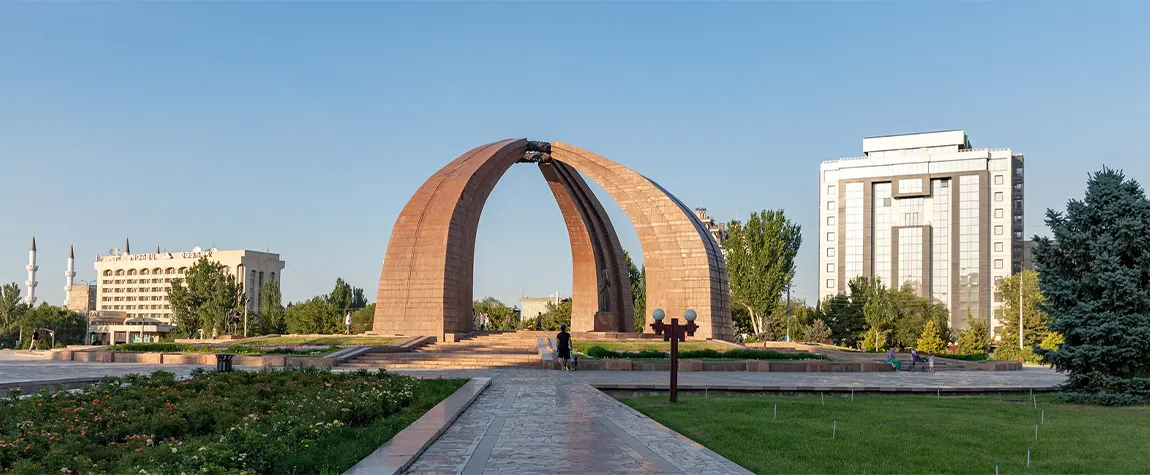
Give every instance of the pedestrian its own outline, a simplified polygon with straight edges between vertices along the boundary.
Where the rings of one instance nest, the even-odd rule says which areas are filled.
[[[542,316],[541,312],[539,312],[535,320],[535,326],[536,331],[538,331],[542,330],[541,325],[542,320]]]
[[[29,350],[37,350],[39,342],[39,332],[34,330],[32,334],[31,339]]]
[[[930,372],[933,374],[935,373],[935,358],[933,354],[929,354],[928,357],[928,363]]]
[[[556,337],[557,343],[557,355],[561,363],[562,370],[569,371],[568,361],[571,359],[570,338],[570,334],[566,330],[566,325],[561,325],[560,332]]]
[[[345,318],[345,322],[346,334],[350,335],[351,327],[351,313],[349,310],[346,314]]]

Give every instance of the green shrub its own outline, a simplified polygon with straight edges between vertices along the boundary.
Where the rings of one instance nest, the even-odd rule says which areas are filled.
[[[985,361],[989,359],[989,355],[986,353],[973,353],[969,354],[951,354],[945,355],[946,358],[958,360],[969,361]]]
[[[707,349],[679,351],[679,359],[720,359],[743,360],[749,359],[760,360],[786,360],[829,359],[824,356],[807,353],[789,353],[749,349],[741,349],[737,348],[721,352],[713,349]],[[585,352],[588,356],[601,359],[669,359],[669,353],[655,350],[643,350],[636,352],[625,352],[608,350],[600,346],[592,346]]]

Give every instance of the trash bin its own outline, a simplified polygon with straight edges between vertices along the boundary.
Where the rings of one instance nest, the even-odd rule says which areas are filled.
[[[229,372],[233,371],[232,362],[232,358],[236,355],[232,354],[217,354],[217,365],[216,372]]]

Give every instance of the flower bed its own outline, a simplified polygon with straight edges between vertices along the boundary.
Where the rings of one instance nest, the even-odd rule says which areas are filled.
[[[211,373],[197,370],[193,379],[178,382],[171,373],[157,371],[149,376],[131,375],[124,378],[108,378],[77,393],[62,392],[0,401],[0,472],[37,473],[338,473],[345,471],[462,385],[464,380],[421,380],[380,372],[335,373],[312,369],[253,372]]]
[[[255,343],[233,344],[211,344],[159,343],[132,343],[118,345],[108,348],[112,351],[138,352],[189,353],[230,353],[242,355],[265,355],[274,354],[312,356],[320,356],[336,351],[339,347],[332,345],[298,344],[265,344]]]
[[[700,349],[698,350],[680,350],[678,354],[680,359],[697,359],[744,360],[789,360],[830,359],[820,354],[781,352],[746,349],[733,349],[725,351],[719,351],[712,349]],[[589,357],[602,359],[606,358],[613,359],[669,359],[669,353],[656,350],[643,350],[635,352],[625,351],[612,351],[599,346],[592,346],[584,353]]]

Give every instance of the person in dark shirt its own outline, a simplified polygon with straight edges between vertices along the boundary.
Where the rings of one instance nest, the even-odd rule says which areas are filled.
[[[556,339],[557,341],[557,355],[560,360],[562,369],[566,371],[570,371],[569,362],[571,358],[570,339],[570,335],[566,330],[566,325],[561,325],[561,330]]]

